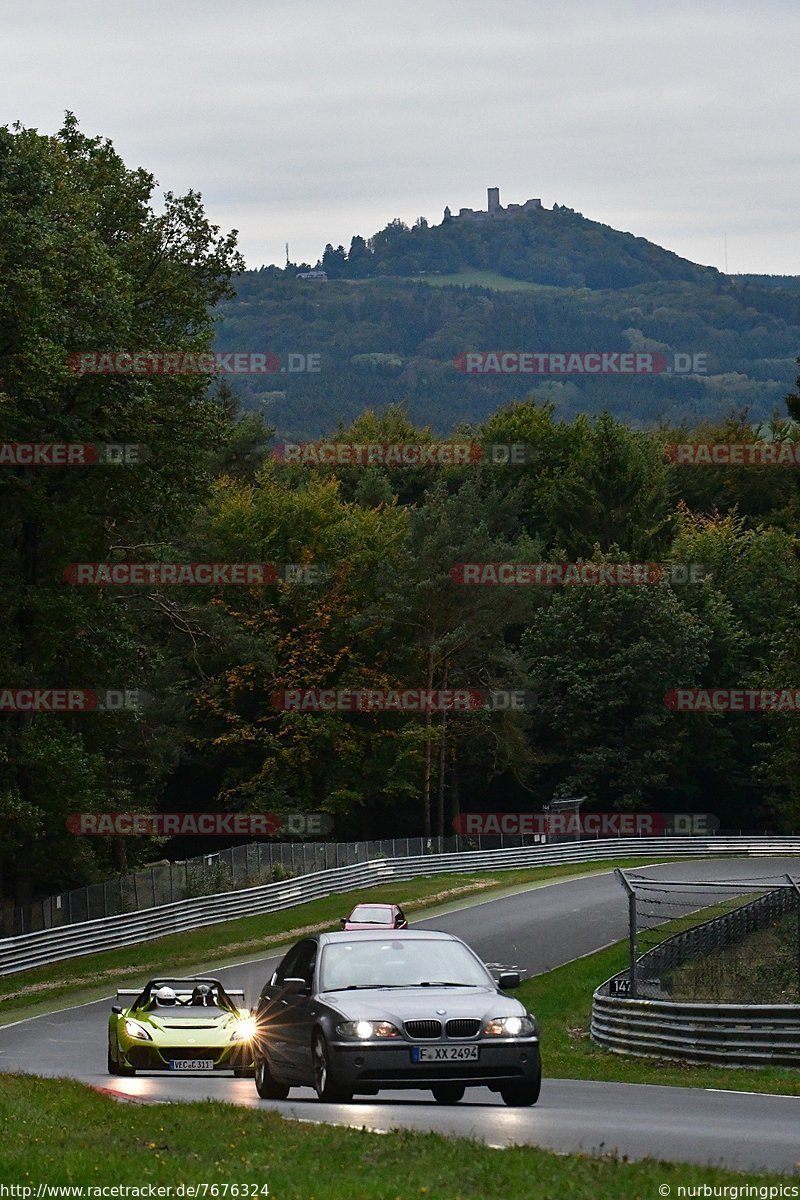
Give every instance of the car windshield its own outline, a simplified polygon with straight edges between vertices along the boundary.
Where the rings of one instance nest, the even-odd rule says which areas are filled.
[[[321,956],[320,990],[343,990],[349,988],[431,986],[437,984],[453,986],[485,986],[493,984],[493,980],[481,963],[460,943],[443,939],[405,940],[397,939],[339,942],[326,945]]]
[[[355,907],[348,920],[354,922],[377,924],[392,924],[393,915],[391,909],[377,906],[361,905]]]
[[[164,1014],[171,1012],[181,1015],[215,1017],[224,1012],[234,1011],[235,1006],[219,985],[213,984],[193,983],[188,987],[184,981],[175,981],[166,984],[158,981],[157,986],[149,986],[149,997],[146,992],[138,1001],[134,1002],[134,1007]],[[158,999],[158,990],[165,986],[171,988],[175,995],[175,1001],[165,1003]]]

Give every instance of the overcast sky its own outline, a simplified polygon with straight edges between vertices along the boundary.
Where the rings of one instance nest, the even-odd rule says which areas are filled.
[[[800,274],[797,210],[800,193],[800,2],[793,0],[625,0],[406,0],[396,4],[367,0],[142,0],[123,6],[115,0],[3,0],[0,30],[0,119],[54,133],[66,108],[75,112],[85,133],[109,136],[128,165],[151,169],[164,190],[200,189],[211,219],[225,230],[236,227],[248,266],[284,261],[286,241],[293,261],[316,261],[327,242],[348,246],[353,233],[368,236],[395,217],[439,223],[444,206],[486,208],[486,186],[500,186],[502,204],[539,196],[547,208],[557,201],[601,222],[635,233],[701,263],[725,269],[725,242],[729,271]]]

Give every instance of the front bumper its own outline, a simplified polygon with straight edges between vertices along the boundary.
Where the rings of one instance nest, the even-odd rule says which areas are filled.
[[[182,1060],[211,1060],[214,1064],[213,1071],[228,1071],[234,1069],[245,1069],[254,1067],[251,1043],[236,1043],[219,1046],[164,1046],[154,1043],[135,1041],[126,1047],[120,1046],[120,1053],[123,1057],[123,1062],[137,1070],[148,1071],[170,1071],[170,1061],[175,1059]]]
[[[539,1078],[541,1067],[538,1038],[484,1040],[471,1042],[411,1042],[404,1039],[392,1044],[369,1042],[358,1043],[340,1040],[329,1043],[330,1071],[337,1085],[354,1092],[382,1089],[429,1088],[435,1084],[448,1083],[488,1087],[494,1090],[512,1083],[533,1083]],[[451,1045],[478,1045],[478,1060],[464,1061],[412,1062],[412,1051],[415,1047]]]

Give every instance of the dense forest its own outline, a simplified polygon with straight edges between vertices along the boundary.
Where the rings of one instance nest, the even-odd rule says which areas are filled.
[[[624,234],[594,240],[590,222],[570,216],[574,264],[594,262],[596,286],[557,286],[521,281],[499,271],[503,256],[493,241],[510,238],[516,226],[536,228],[550,213],[533,213],[487,226],[463,224],[457,234],[467,246],[491,233],[494,266],[405,278],[389,274],[366,278],[332,277],[326,282],[298,279],[296,268],[249,270],[236,281],[236,296],[219,302],[214,345],[220,351],[265,351],[282,356],[283,372],[230,378],[244,409],[261,413],[283,438],[314,438],[356,418],[363,408],[400,403],[411,420],[444,434],[459,422],[482,423],[501,405],[524,399],[533,388],[564,419],[607,411],[634,427],[724,418],[730,409],[748,406],[755,420],[768,421],[792,383],[800,330],[800,290],[795,286],[728,277],[651,247],[643,282],[614,282],[613,253],[624,253],[628,241],[637,249],[642,241]],[[464,375],[454,363],[466,351],[638,351],[705,355],[703,373],[634,375]],[[319,369],[311,372],[285,370],[288,355],[317,355]],[[616,279],[637,279],[632,269]],[[403,257],[384,264],[400,268]],[[401,236],[413,241],[414,229]]]
[[[679,466],[665,458],[664,444],[798,440],[800,389],[784,371],[800,347],[800,296],[727,279],[705,268],[666,277],[659,258],[631,247],[615,282],[535,294],[390,281],[307,283],[277,271],[243,273],[234,240],[210,224],[195,192],[152,210],[153,177],[127,168],[107,141],[83,136],[71,117],[57,137],[0,129],[0,442],[125,443],[147,447],[143,460],[76,468],[2,465],[0,585],[5,617],[0,682],[10,688],[143,689],[142,706],[122,712],[2,712],[0,723],[0,864],[8,900],[75,885],[180,849],[151,838],[81,839],[66,830],[70,813],[111,811],[327,811],[337,839],[445,832],[461,810],[539,810],[554,797],[587,795],[586,809],[715,812],[724,829],[800,830],[800,713],[685,713],[664,703],[672,688],[800,687],[799,467]],[[450,379],[448,364],[464,347],[512,346],[536,335],[539,347],[612,347],[633,324],[641,337],[710,352],[712,331],[725,343],[724,369],[747,366],[741,391],[718,392],[728,414],[681,421],[673,413],[706,404],[710,380],[594,380],[565,404],[565,384]],[[310,377],[256,412],[256,393],[194,374],[76,375],[67,364],[75,351],[207,351],[213,346],[323,354],[340,365]],[[309,467],[276,461],[269,446],[277,433],[324,434],[348,443],[429,443],[439,435],[482,444],[524,443],[531,451],[522,465]],[[409,713],[281,710],[273,699],[283,689],[516,688],[537,697],[525,710]],[[452,567],[464,562],[704,564],[702,578],[687,586],[668,578],[642,586],[466,587],[454,582]],[[69,580],[70,563],[179,563],[315,564],[325,569],[312,583],[280,579],[260,585],[77,587]],[[780,415],[763,431],[741,403],[762,382]],[[437,247],[432,230],[400,231],[410,244]],[[560,212],[551,228],[577,229],[578,216]],[[753,374],[772,355],[783,373]]]

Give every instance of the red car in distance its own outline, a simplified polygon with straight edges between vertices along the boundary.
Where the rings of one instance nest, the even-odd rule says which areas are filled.
[[[349,916],[340,918],[341,924],[344,930],[378,930],[382,927],[387,930],[408,928],[408,922],[399,906],[394,904],[363,903],[356,905]]]

